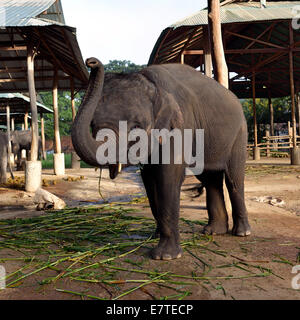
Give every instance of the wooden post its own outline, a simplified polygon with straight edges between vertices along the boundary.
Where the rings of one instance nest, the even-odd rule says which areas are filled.
[[[185,60],[185,56],[183,52],[181,55],[181,64],[182,64],[186,63],[184,62]]]
[[[206,29],[204,26],[203,33],[203,41],[204,59],[204,67],[205,75],[211,78],[213,77],[212,68],[212,63],[211,46],[208,27]]]
[[[73,78],[70,78],[71,99],[72,114],[72,118],[74,122],[74,120],[76,115],[75,101],[74,88],[74,83]],[[71,154],[71,168],[74,169],[80,169],[80,159],[78,155],[77,155],[75,151],[74,150]]]
[[[289,148],[292,148],[293,144],[292,146],[292,141],[293,129],[291,128],[290,121],[288,121],[288,129],[289,143]]]
[[[208,0],[208,39],[206,43],[207,56],[205,58],[206,62],[205,63],[205,71],[207,75],[212,77],[210,64],[211,65],[210,58],[211,60],[210,54],[212,57],[213,66],[214,72],[214,78],[227,89],[229,87],[228,78],[228,70],[226,62],[222,39],[222,32],[220,14],[220,4],[219,0]],[[228,191],[223,179],[223,185],[225,205],[226,209],[228,213],[232,212],[232,208],[230,199]]]
[[[11,121],[11,130],[14,131],[15,129],[15,120],[12,116]]]
[[[212,57],[213,64],[214,68],[214,76],[217,81],[225,87],[228,88],[228,70],[225,58],[224,47],[223,48],[222,35],[221,23],[220,12],[220,0],[208,0],[208,16],[209,36],[211,41]]]
[[[268,103],[269,101],[269,107],[270,123],[270,135],[273,136],[274,136],[274,112],[272,100],[271,95],[269,90]]]
[[[27,109],[24,115],[24,126],[25,130],[28,130],[28,111]]]
[[[75,100],[74,87],[74,82],[72,77],[70,80],[71,97],[71,101],[72,115],[72,119],[74,122],[74,120],[76,116]]]
[[[36,99],[36,95],[34,75],[34,60],[35,54],[33,46],[29,44],[27,47],[27,66],[29,94],[30,98],[31,116],[31,132],[32,136],[31,153],[31,161],[37,161],[38,159],[38,117]]]
[[[258,132],[257,134],[258,128],[257,123],[256,104],[256,76],[255,71],[254,69],[252,76],[252,85],[253,103],[253,120],[254,138],[253,159],[255,160],[259,160],[260,158],[260,151],[258,145]]]
[[[59,121],[58,102],[58,73],[56,68],[54,72],[53,91],[53,101],[54,121],[54,152],[57,153],[61,153],[61,144],[59,130]]]
[[[41,128],[41,136],[42,148],[43,158],[46,159],[45,141],[45,139],[44,118],[42,111],[40,114]]]
[[[267,158],[269,158],[271,154],[270,153],[271,146],[270,145],[270,131],[268,130],[267,129],[265,133],[267,142],[267,147],[266,154]]]
[[[11,140],[10,136],[11,138],[10,131],[11,131],[10,128],[10,106],[7,106],[6,109],[6,119],[7,131],[8,147],[8,162],[11,163]]]
[[[298,120],[298,134],[300,137],[300,103],[299,94],[299,90],[297,87],[297,92],[295,96],[296,98],[296,105]]]
[[[293,33],[292,22],[289,23],[290,35],[290,44],[289,59],[290,75],[290,79],[291,99],[291,118],[293,130],[292,133],[292,143],[294,149],[297,145],[296,140],[296,128],[295,101],[295,91],[294,78],[293,53],[292,48],[294,45]]]
[[[253,109],[253,118],[254,136],[254,146],[257,147],[258,142],[257,127],[257,123],[256,106],[256,79],[255,72],[254,70],[252,77],[252,85]]]
[[[58,72],[56,68],[55,69],[54,73],[53,90],[53,100],[54,122],[54,156],[53,154],[54,160],[54,173],[59,176],[65,174],[65,168],[64,155],[61,151],[61,143],[59,129],[59,120],[58,99]]]

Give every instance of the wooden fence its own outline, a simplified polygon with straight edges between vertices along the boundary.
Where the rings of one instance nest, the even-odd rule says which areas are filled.
[[[265,151],[267,157],[270,157],[272,153],[281,153],[285,151],[287,152],[293,147],[292,136],[291,131],[289,135],[275,136],[270,136],[267,131],[265,136],[263,138],[265,141],[258,144],[257,143],[257,147],[259,147],[260,151]],[[254,144],[249,144],[248,143],[247,148],[248,151],[252,151],[254,147]],[[300,146],[300,136],[296,135],[297,142],[297,146]]]

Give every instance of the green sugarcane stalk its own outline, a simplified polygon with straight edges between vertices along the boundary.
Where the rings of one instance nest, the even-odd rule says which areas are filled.
[[[154,282],[160,278],[168,274],[170,272],[166,272],[162,274],[138,286],[127,291],[112,299],[113,300],[117,300],[143,287]]]

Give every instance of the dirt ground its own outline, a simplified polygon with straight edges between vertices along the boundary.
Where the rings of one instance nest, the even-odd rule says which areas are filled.
[[[246,200],[252,232],[250,236],[244,238],[234,237],[230,234],[214,236],[213,241],[226,255],[210,253],[203,254],[203,251],[184,251],[183,258],[166,262],[147,259],[143,267],[162,270],[187,275],[204,273],[206,265],[219,266],[209,273],[216,278],[212,281],[202,281],[188,289],[187,299],[201,300],[210,299],[274,299],[279,300],[300,299],[300,291],[292,288],[291,281],[296,274],[292,274],[292,267],[300,264],[300,167],[290,165],[287,159],[263,159],[259,161],[248,161],[246,175]],[[51,170],[44,172],[43,178],[50,181],[57,180],[56,184],[49,183],[45,189],[61,198],[71,207],[104,203],[99,193],[99,172],[92,169],[81,169],[80,171],[66,170],[66,177],[56,179]],[[107,172],[103,170],[100,188],[102,197],[110,201],[129,201],[145,192],[136,168],[131,168],[112,181],[107,177]],[[0,188],[0,219],[10,219],[32,217],[46,214],[32,207],[32,195],[16,190]],[[0,290],[0,299],[79,299],[83,297],[71,295],[55,290],[62,282],[46,286],[37,286],[37,278],[32,278],[19,287]],[[192,177],[187,177],[182,188],[180,217],[189,220],[207,220],[207,213],[205,205],[205,193],[199,196],[194,188],[199,183]],[[157,297],[172,297],[169,289],[152,283],[128,295],[123,299],[153,299]],[[100,296],[106,291],[108,299],[112,294],[108,288],[98,285],[78,282],[69,287],[76,292],[88,291],[90,295]],[[149,206],[138,202],[126,204],[137,209],[136,215],[152,217]],[[17,263],[12,261],[1,262],[7,251],[0,250],[0,263],[5,266],[8,273],[15,271],[18,267]],[[244,277],[246,265],[249,269],[264,272],[271,269],[270,276]],[[273,197],[282,207],[270,204],[269,199],[261,197]],[[85,176],[82,180],[74,181],[70,178]],[[197,232],[201,232],[203,226],[197,226]],[[130,259],[141,259],[137,254]],[[239,268],[227,268],[228,264]],[[234,279],[227,280],[232,275],[234,273]],[[195,260],[196,253],[199,260]],[[264,199],[268,202],[259,202]],[[182,232],[184,238],[184,228]]]

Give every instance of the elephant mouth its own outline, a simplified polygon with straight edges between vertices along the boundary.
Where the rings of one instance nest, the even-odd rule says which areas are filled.
[[[122,164],[120,163],[116,163],[118,164],[112,164],[108,166],[109,170],[109,174],[111,179],[115,179],[119,173],[120,173],[122,169]]]

